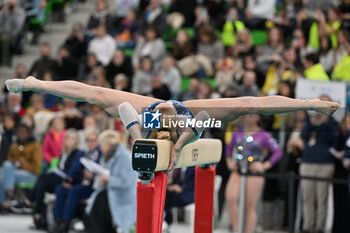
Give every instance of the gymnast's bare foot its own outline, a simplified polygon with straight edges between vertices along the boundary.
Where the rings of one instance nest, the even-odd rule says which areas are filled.
[[[317,112],[325,115],[330,116],[339,108],[339,104],[336,102],[321,100],[318,98],[311,100],[313,103],[314,108],[313,109]]]
[[[5,81],[6,86],[9,91],[14,93],[18,93],[23,91],[30,90],[30,87],[35,86],[31,84],[36,81],[37,81],[37,79],[31,76],[30,76],[25,79],[9,79]]]

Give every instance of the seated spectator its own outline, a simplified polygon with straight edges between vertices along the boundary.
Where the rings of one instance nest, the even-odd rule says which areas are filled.
[[[172,94],[167,85],[163,83],[162,82],[162,76],[158,74],[155,74],[151,79],[151,85],[152,89],[150,94],[148,95],[150,96],[159,99],[165,100],[169,100],[170,99]]]
[[[42,154],[40,145],[35,141],[33,137],[30,133],[30,128],[24,125],[19,125],[17,129],[17,141],[11,146],[9,151],[7,161],[3,162],[2,173],[0,179],[0,208],[10,207],[10,202],[14,197],[14,192],[15,184],[20,182],[29,183],[34,183],[40,171],[40,167],[42,159]]]
[[[5,114],[3,117],[3,128],[2,137],[6,139],[10,145],[16,141],[16,136],[15,132],[16,126],[16,121],[14,116],[10,114]],[[7,153],[5,156],[6,156],[7,159]]]
[[[126,57],[123,51],[119,49],[117,49],[114,54],[113,58],[106,68],[106,78],[108,82],[112,85],[113,85],[113,81],[116,75],[121,73],[126,75],[129,79],[133,76],[133,71],[131,61],[129,57]]]
[[[88,77],[93,69],[94,68],[101,65],[101,64],[97,59],[96,55],[92,53],[88,53],[87,57],[85,62],[79,66],[78,71],[78,80],[82,81],[86,81],[88,78]]]
[[[256,55],[255,52],[256,49],[254,45],[253,46],[253,42],[250,31],[247,29],[242,29],[242,30],[237,32],[236,42],[234,46],[233,47],[233,55],[238,58],[240,59],[244,59],[244,57],[249,56],[254,56]]]
[[[149,57],[143,57],[141,61],[141,65],[139,70],[135,73],[135,75],[133,79],[132,90],[133,93],[143,94],[144,95],[150,93],[152,88],[151,85],[150,81],[152,76],[153,76],[153,63],[151,58]]]
[[[141,59],[146,56],[150,57],[152,59],[154,66],[154,70],[157,71],[160,67],[162,63],[162,61],[166,55],[166,50],[164,42],[161,38],[158,38],[158,34],[157,29],[153,26],[148,26],[145,31],[144,36],[144,38],[139,40],[136,45],[135,51],[132,58],[132,64],[134,68],[134,70],[138,70],[141,62]]]
[[[108,2],[105,0],[97,0],[95,3],[95,10],[91,14],[87,24],[87,33],[90,38],[91,38],[98,35],[98,28],[101,24],[105,24],[105,25],[107,32],[111,31],[113,27],[113,17],[111,13],[109,12],[108,7]]]
[[[322,36],[320,39],[320,55],[319,60],[320,58],[320,63],[328,75],[329,74],[330,74],[333,69],[334,66],[336,61],[335,58],[335,54],[333,49],[332,48],[331,41],[329,37],[327,36]]]
[[[54,113],[44,108],[44,99],[42,95],[40,94],[35,94],[31,96],[31,105],[30,110],[28,107],[27,113],[28,115],[31,111],[32,112],[31,117],[32,115],[35,123],[34,134],[34,136],[41,142],[47,130],[48,126],[50,122],[54,116]]]
[[[114,81],[114,89],[124,91],[130,91],[130,87],[129,89],[130,83],[129,85],[129,80],[126,75],[122,74],[119,74],[115,76]]]
[[[15,115],[17,121],[18,121],[20,117],[24,115],[26,111],[24,107],[21,105],[22,97],[21,93],[9,93],[7,100],[7,107],[10,113]]]
[[[60,98],[56,96],[49,94],[45,93],[43,96],[44,100],[44,106],[47,110],[48,109],[55,111],[57,107],[58,102]],[[43,78],[44,81],[54,81],[53,74],[50,72],[45,72]]]
[[[256,60],[254,56],[249,55],[244,57],[243,62],[242,68],[239,67],[234,75],[234,80],[236,80],[236,82],[241,82],[243,76],[245,71],[252,71],[256,73],[257,77],[257,82],[256,82],[259,88],[262,88],[264,84],[266,76],[266,75],[259,71],[258,69]]]
[[[304,63],[305,69],[304,74],[307,79],[319,81],[329,81],[329,77],[320,63],[319,59],[319,55],[316,53],[311,53],[307,55],[306,54]]]
[[[188,90],[182,92],[180,98],[181,101],[192,100],[196,99],[199,91],[200,81],[198,78],[191,78]]]
[[[132,169],[131,162],[131,153],[121,142],[121,137],[119,133],[111,130],[108,130],[101,133],[99,137],[99,143],[103,156],[101,159],[102,166],[109,171],[109,175],[105,174],[98,174],[97,180],[99,185],[96,191],[94,192],[89,200],[86,210],[87,216],[85,223],[85,229],[87,233],[106,232],[116,232],[116,226],[122,229],[123,232],[129,232],[136,221],[136,193],[137,173]]]
[[[279,55],[283,50],[284,47],[282,35],[281,31],[277,28],[276,27],[269,30],[268,33],[267,43],[263,44],[262,46],[257,49],[257,59],[256,57],[258,70],[265,75],[268,69],[270,63],[274,61]]]
[[[64,119],[59,116],[55,116],[51,121],[49,125],[49,129],[47,131],[43,140],[42,148],[43,152],[43,163],[44,171],[48,169],[53,159],[58,159],[61,155],[64,148],[64,140],[66,132],[65,127]]]
[[[45,10],[47,5],[47,1],[45,0],[35,0],[33,1],[32,2],[32,6],[30,10],[28,11],[26,11],[27,21],[28,19],[29,18],[34,18],[41,22],[44,22],[45,20]]]
[[[199,29],[199,40],[197,53],[203,55],[208,58],[211,62],[213,66],[214,66],[217,61],[218,60],[224,57],[224,47],[220,40],[217,39],[215,33],[214,29],[209,25],[206,25]],[[212,74],[207,74],[208,77]]]
[[[246,24],[252,29],[262,29],[265,27],[265,23],[266,19],[271,19],[275,16],[276,8],[276,0],[268,0],[262,1],[248,0],[247,8],[245,12],[245,17],[247,22]]]
[[[99,66],[97,66],[92,69],[88,77],[86,82],[87,84],[97,86],[109,88],[111,87],[109,83],[106,79],[105,70],[103,67]]]
[[[148,27],[152,25],[156,28],[157,32],[161,35],[165,32],[167,25],[166,16],[166,12],[164,12],[163,8],[162,8],[160,0],[150,0],[148,5],[144,13],[143,17],[141,21],[140,30],[141,28],[141,33],[143,33],[143,30],[148,28]]]
[[[88,199],[93,191],[92,185],[93,173],[84,168],[81,162],[81,158],[85,158],[97,163],[100,159],[101,152],[98,146],[97,139],[98,135],[98,131],[95,129],[91,129],[86,135],[86,141],[88,145],[88,151],[82,156],[77,156],[73,162],[72,166],[68,174],[67,173],[67,178],[63,180],[62,184],[59,184],[55,189],[56,199],[54,207],[54,216],[56,223],[53,233],[64,233],[68,232],[69,226],[71,221],[75,215],[76,210],[80,201]]]
[[[215,82],[218,87],[218,91],[221,93],[223,93],[226,89],[228,85],[234,83],[235,85],[235,80],[233,80],[233,78],[235,71],[235,61],[233,58],[229,57],[226,57],[217,61],[216,67],[217,71],[215,77]]]
[[[183,207],[190,204],[194,203],[195,179],[195,168],[193,165],[192,167],[182,168],[175,169],[172,174],[172,183],[168,184],[165,202],[165,208],[164,206],[165,214],[165,220],[170,226],[172,223],[172,214],[171,207]]]
[[[141,0],[127,0],[129,1],[121,0],[114,0],[115,4],[115,10],[116,16],[120,19],[124,18],[127,14],[128,14],[129,10],[136,9],[139,7],[139,1]]]
[[[236,43],[236,36],[238,32],[242,31],[245,27],[244,23],[242,21],[238,20],[238,13],[236,9],[236,8],[231,7],[226,14],[226,20],[223,26],[222,31],[221,39],[224,46],[227,47],[231,47],[235,45]]]
[[[120,48],[130,48],[128,49],[134,48],[135,44],[135,39],[134,37],[136,32],[138,28],[138,25],[136,19],[136,14],[135,10],[131,9],[130,8],[127,12],[126,17],[121,20],[120,27],[115,38],[117,43],[117,47]]]
[[[3,65],[11,66],[11,43],[16,40],[19,32],[22,28],[25,18],[25,13],[23,9],[17,4],[17,0],[11,0],[2,6],[0,13],[0,44],[1,52],[0,63],[5,64]]]
[[[37,229],[45,230],[47,227],[45,212],[46,207],[44,202],[45,198],[45,193],[54,193],[56,187],[61,184],[67,174],[71,174],[74,162],[76,162],[76,159],[83,156],[83,152],[78,150],[78,138],[77,134],[75,130],[68,129],[65,135],[64,140],[62,153],[59,158],[57,164],[53,163],[51,164],[51,168],[39,176],[36,182],[33,190],[28,194],[26,199],[24,203],[20,203],[11,209],[15,212],[25,212],[28,208],[32,209],[32,206],[35,205],[35,208],[33,210],[33,215],[34,227]]]
[[[197,95],[197,99],[209,99],[220,98],[220,95],[216,92],[213,89],[208,82],[206,82],[202,81],[199,86],[199,89]]]
[[[109,128],[109,121],[110,120],[109,116],[105,110],[101,107],[93,104],[89,104],[88,107],[88,113],[95,119],[97,124],[96,125],[97,129],[101,132]]]
[[[263,95],[275,95],[279,89],[279,85],[281,81],[287,81],[293,84],[296,80],[296,74],[298,71],[298,64],[296,52],[294,48],[289,48],[284,51],[281,57],[276,57],[276,60],[269,67],[262,90]]]
[[[83,122],[83,129],[79,130],[78,129],[79,143],[79,149],[83,151],[86,151],[87,149],[87,145],[85,139],[87,131],[88,132],[92,130],[90,129],[94,129],[98,131],[96,119],[92,116],[90,115],[88,115],[84,117]]]
[[[60,113],[62,113],[65,121],[65,125],[67,129],[70,128],[78,129],[82,128],[82,113],[78,110],[76,102],[69,99],[63,99],[63,107]]]
[[[210,16],[208,12],[208,9],[204,6],[199,6],[194,9],[195,16],[195,20],[193,26],[196,30],[197,32],[197,30],[205,25],[211,24],[210,23]]]
[[[238,86],[239,95],[242,96],[259,96],[260,92],[260,91],[256,84],[256,74],[252,71],[246,71],[243,77],[242,84]]]
[[[338,47],[336,51],[335,52],[337,56],[336,57],[336,63],[337,63],[334,68],[332,75],[332,78],[336,80],[348,81],[349,79],[350,67],[350,37],[348,32],[342,29],[338,31]]]
[[[112,59],[115,51],[116,49],[116,43],[112,36],[111,37],[108,33],[107,35],[107,29],[105,24],[100,24],[96,29],[96,37],[90,41],[89,45],[88,46],[88,52],[91,53],[95,54],[97,59],[103,66],[107,66]],[[98,0],[101,1],[103,0]]]
[[[172,98],[174,99],[178,99],[181,89],[181,75],[179,71],[176,67],[174,58],[170,56],[168,56],[164,58],[162,68],[160,72],[160,77],[161,75],[163,84],[167,85],[167,86],[171,92]]]
[[[337,48],[337,42],[338,44],[337,35],[337,31],[340,29],[341,25],[336,8],[332,7],[327,9],[327,18],[324,14],[320,17],[319,18],[319,24],[320,34],[329,37],[331,42],[331,47],[333,48]]]
[[[7,157],[10,146],[9,142],[7,138],[7,137],[4,136],[2,132],[0,135],[0,168],[1,168],[4,161],[7,160]]]
[[[58,50],[58,55],[54,65],[52,73],[53,73],[55,80],[76,80],[77,74],[77,62],[72,58],[68,48],[67,48],[63,46]]]
[[[179,30],[176,35],[174,44],[173,45],[172,55],[173,55],[176,60],[180,60],[194,53],[194,47],[192,42],[188,34],[185,30]]]
[[[40,53],[41,57],[34,62],[28,73],[28,74],[36,77],[40,79],[42,79],[45,72],[49,71],[52,72],[55,64],[55,60],[51,58],[51,47],[49,43],[43,43],[40,47]]]
[[[86,56],[87,48],[88,44],[87,40],[85,36],[84,29],[83,25],[80,23],[75,23],[73,26],[72,30],[69,32],[68,37],[65,41],[64,43],[64,47],[66,47],[69,51],[73,59],[79,62]]]
[[[170,12],[175,13],[179,13],[183,15],[185,20],[182,26],[183,27],[191,27],[194,23],[195,19],[194,10],[192,9],[195,9],[197,5],[197,0],[174,0],[171,5]]]

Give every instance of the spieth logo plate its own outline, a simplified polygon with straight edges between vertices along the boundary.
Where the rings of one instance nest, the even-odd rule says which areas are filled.
[[[136,141],[133,146],[132,151],[132,165],[134,170],[140,172],[152,172],[156,169],[157,159],[157,146],[155,142],[151,141]]]

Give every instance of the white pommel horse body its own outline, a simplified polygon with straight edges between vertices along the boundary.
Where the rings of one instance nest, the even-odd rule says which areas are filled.
[[[132,163],[133,169],[139,173],[140,181],[137,186],[137,214],[136,233],[162,233],[162,228],[167,182],[167,175],[162,171],[167,171],[170,161],[170,157],[172,142],[168,140],[148,139],[139,139],[134,142],[132,149]],[[194,233],[212,233],[213,229],[214,205],[214,191],[215,169],[214,165],[220,161],[222,153],[222,144],[220,140],[216,139],[198,139],[198,140],[183,147],[180,153],[179,158],[175,168],[192,166],[196,166],[195,183],[195,220]]]

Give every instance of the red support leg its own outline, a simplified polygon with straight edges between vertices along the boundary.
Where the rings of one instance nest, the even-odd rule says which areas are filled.
[[[167,181],[167,177],[166,173],[156,172],[154,179],[151,180],[150,184],[143,184],[140,182],[138,182],[137,187],[137,214],[136,233],[161,233],[163,220],[165,199],[166,193]]]
[[[198,166],[196,167],[195,182],[195,220],[194,233],[213,233],[214,205],[214,185],[216,172],[215,171],[215,166],[212,166],[206,169],[203,169]]]

